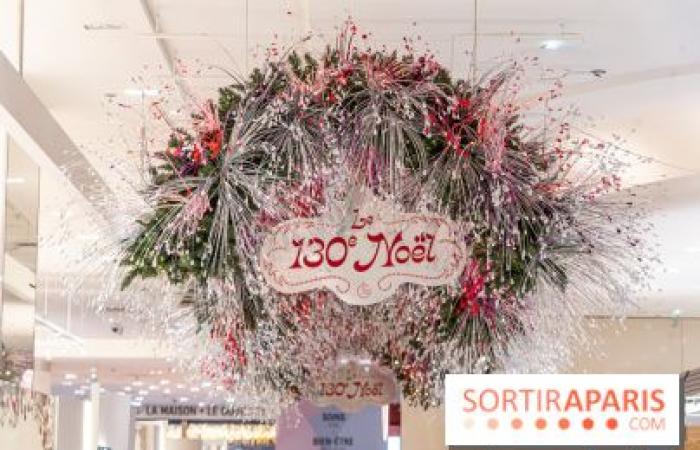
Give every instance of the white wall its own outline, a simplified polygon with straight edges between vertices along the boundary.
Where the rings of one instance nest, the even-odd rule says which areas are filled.
[[[12,427],[5,425],[0,425],[0,449],[5,450],[43,450],[41,439],[38,426],[31,415],[26,421],[22,420],[18,423],[16,427]]]
[[[56,401],[58,402],[56,424],[57,429],[56,436],[57,434],[56,450],[82,450],[83,444],[83,401],[79,399],[70,397],[58,397]]]
[[[97,435],[97,445],[109,447],[113,450],[129,450],[132,438],[131,427],[130,407],[128,398],[110,394],[100,395],[99,404]],[[59,397],[58,402],[58,411],[56,423],[57,429],[57,450],[84,450],[84,427],[90,425],[91,420],[86,421],[85,413],[92,413],[91,407],[86,409],[84,400],[69,397]],[[0,449],[6,450],[1,444]]]

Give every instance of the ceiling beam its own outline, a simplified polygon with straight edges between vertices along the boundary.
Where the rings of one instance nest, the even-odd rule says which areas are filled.
[[[175,59],[171,49],[166,39],[161,36],[161,31],[156,18],[156,14],[151,5],[149,0],[139,0],[142,11],[145,17],[151,32],[154,37],[159,52],[167,68],[174,80],[179,90],[181,95],[186,102],[189,98],[189,91],[178,73],[175,63]]]
[[[114,195],[102,178],[25,81],[9,60],[0,53],[0,122],[15,142],[43,169],[48,169],[62,178],[65,177],[71,186],[79,193],[104,216],[107,216],[102,205],[109,204]]]

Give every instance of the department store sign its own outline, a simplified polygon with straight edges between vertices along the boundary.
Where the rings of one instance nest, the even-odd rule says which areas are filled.
[[[507,448],[552,446],[570,448],[613,447],[631,449],[682,449],[682,406],[679,375],[447,375],[445,390],[446,443],[451,449],[468,448]]]
[[[277,431],[276,450],[379,450],[387,447],[383,437],[383,419],[381,407],[373,405],[369,405],[356,412],[346,412],[333,407],[320,407],[309,401],[302,400],[296,407],[285,410],[277,421]]]
[[[451,283],[462,273],[467,257],[466,245],[454,223],[446,217],[435,215],[399,213],[394,211],[390,205],[373,198],[368,194],[361,194],[356,207],[346,214],[329,214],[320,218],[288,220],[275,226],[266,237],[261,250],[260,267],[267,283],[281,293],[293,294],[324,288],[333,292],[341,299],[351,304],[364,305],[379,302],[394,293],[403,282],[431,286]]]
[[[263,417],[262,411],[251,408],[237,407],[226,405],[206,405],[202,406],[187,404],[147,404],[134,408],[134,415],[135,419],[152,419],[175,420],[189,419],[224,420],[228,420],[251,417]]]

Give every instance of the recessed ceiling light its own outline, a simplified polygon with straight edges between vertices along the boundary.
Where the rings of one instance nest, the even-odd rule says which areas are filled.
[[[566,41],[559,39],[549,39],[542,41],[540,45],[540,48],[547,50],[558,50],[567,46],[568,45]]]
[[[180,399],[179,397],[179,402],[181,403],[185,403],[189,401],[189,398],[185,397],[181,397]]]
[[[121,30],[125,28],[125,26],[121,24],[109,23],[89,23],[82,25],[86,31],[114,31]]]
[[[163,394],[167,395],[171,393],[171,390],[167,388],[162,391],[163,393]]]
[[[144,88],[146,89],[132,88],[128,88],[123,91],[125,95],[132,97],[153,97],[159,95],[159,89],[152,89]],[[151,375],[155,375],[157,371],[153,370],[148,373]]]
[[[77,375],[73,373],[66,373],[64,376],[65,379],[68,380],[75,380],[77,379]]]
[[[160,384],[164,386],[169,384],[170,382],[169,380],[165,379],[164,379],[160,381]]]

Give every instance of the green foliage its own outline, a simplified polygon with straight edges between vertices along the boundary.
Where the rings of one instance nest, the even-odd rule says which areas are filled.
[[[316,111],[326,110],[344,113],[323,115],[324,120],[336,120],[336,128],[342,128],[344,118],[351,117],[368,95],[383,95],[387,104],[398,100],[396,90],[378,93],[369,88],[369,75],[362,67],[371,66],[393,73],[393,82],[405,87],[421,82],[421,77],[427,77],[439,90],[423,97],[425,109],[432,114],[426,130],[415,139],[406,138],[403,167],[423,185],[430,185],[435,178],[450,181],[436,187],[435,192],[437,209],[462,223],[472,224],[471,239],[473,255],[488,278],[485,288],[485,297],[504,296],[520,297],[534,289],[538,278],[543,276],[564,290],[567,282],[565,270],[544,251],[548,243],[544,240],[557,214],[539,195],[531,192],[529,201],[510,204],[499,204],[490,193],[503,191],[505,176],[536,181],[549,162],[532,155],[521,139],[516,116],[510,119],[505,158],[512,158],[507,167],[517,167],[518,173],[490,173],[479,138],[479,119],[470,102],[476,101],[483,91],[473,89],[464,81],[451,79],[447,71],[440,66],[429,75],[423,74],[427,63],[395,53],[350,54],[350,61],[346,61],[338,49],[329,48],[319,60],[309,55],[290,54],[286,65],[271,63],[266,71],[254,70],[246,81],[220,88],[216,111],[222,124],[224,146],[229,142],[232,129],[246,105],[258,100],[263,104],[289,87],[294,79],[312,85],[320,67],[334,70],[335,76],[326,82],[307,107]],[[203,283],[210,277],[224,277],[226,270],[242,277],[241,263],[238,259],[235,231],[232,226],[227,233],[229,254],[223,256],[224,264],[212,269],[211,229],[219,199],[215,183],[206,190],[212,208],[199,223],[196,232],[186,239],[168,233],[167,227],[183,208],[183,203],[164,198],[155,206],[152,213],[140,221],[141,231],[127,246],[122,263],[127,269],[123,284],[125,288],[136,279],[165,275],[173,285],[195,279]],[[189,159],[168,151],[158,154],[161,164],[152,169],[153,185],[158,188],[181,178],[210,177],[226,169],[221,158],[207,165],[196,165]],[[460,339],[490,340],[493,325],[480,318],[470,318],[465,325],[456,308],[461,296],[444,292],[446,300],[441,328],[446,339],[462,334]],[[294,165],[285,159],[275,161],[263,152],[252,152],[249,163],[261,170],[282,174],[292,183],[296,177]],[[180,149],[197,141],[197,137],[177,129],[169,141],[169,149]],[[410,114],[421,118],[426,112],[414,105],[409,111],[390,111],[401,117]],[[460,129],[457,142],[449,141],[444,130]],[[436,171],[454,171],[454,177],[437,177]],[[182,197],[187,198],[191,193],[187,183],[183,183]],[[379,127],[374,138],[378,143],[385,137]],[[418,130],[403,130],[407,134],[419,134]],[[294,111],[290,111],[289,121],[296,120]],[[240,192],[240,199],[249,200],[245,192]],[[455,106],[452,102],[462,102],[465,106]],[[251,201],[247,206],[256,209]]]

